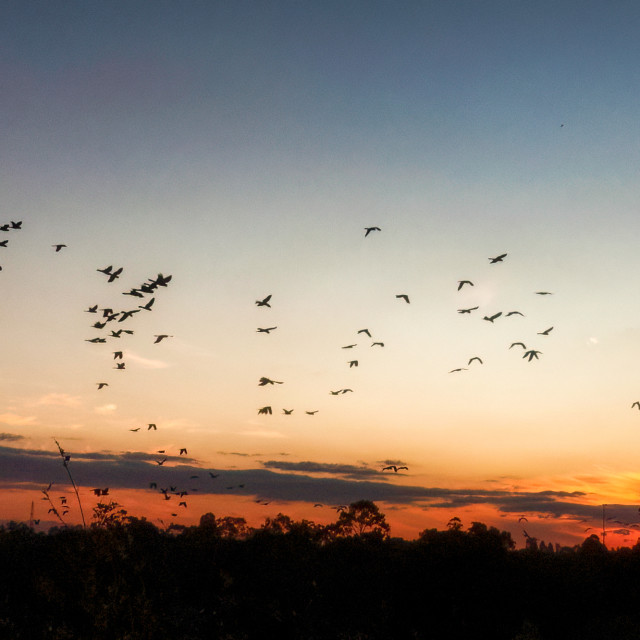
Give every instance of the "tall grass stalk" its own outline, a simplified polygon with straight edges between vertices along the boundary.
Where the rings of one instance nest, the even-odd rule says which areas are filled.
[[[82,506],[81,501],[77,487],[74,481],[70,472],[69,467],[70,455],[65,453],[65,452],[60,445],[57,440],[54,439],[63,460],[63,464],[66,470],[68,475],[77,498],[78,503],[82,519],[83,524],[83,528],[86,529],[86,523]]]

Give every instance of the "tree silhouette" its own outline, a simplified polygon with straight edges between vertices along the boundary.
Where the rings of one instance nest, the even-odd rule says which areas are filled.
[[[346,510],[341,511],[338,521],[333,525],[327,526],[331,533],[338,536],[360,536],[373,534],[386,538],[389,536],[390,527],[386,520],[385,516],[374,502],[367,500],[361,500],[350,504]]]

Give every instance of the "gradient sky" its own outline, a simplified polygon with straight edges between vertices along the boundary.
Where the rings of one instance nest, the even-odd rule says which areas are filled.
[[[639,4],[631,1],[454,2],[10,2],[0,8],[2,224],[22,220],[22,229],[0,232],[1,352],[0,375],[0,519],[28,520],[32,499],[43,524],[52,521],[40,490],[53,481],[52,494],[71,496],[54,438],[72,455],[70,465],[88,513],[96,501],[90,489],[109,485],[112,498],[137,515],[191,524],[204,512],[247,516],[254,524],[279,511],[324,522],[335,520],[333,506],[363,498],[379,501],[397,535],[412,537],[455,516],[508,528],[522,545],[522,514],[530,535],[571,545],[584,539],[587,527],[601,526],[602,503],[607,503],[611,545],[635,543],[638,512],[640,412],[630,405],[640,398],[640,299],[635,289],[640,267]],[[157,290],[153,310],[97,331],[89,305],[128,311],[147,301],[121,295],[160,273],[173,275],[168,287]],[[178,508],[148,487],[151,480],[190,490],[188,509]],[[136,331],[102,345],[85,342],[113,328]],[[538,360],[526,361],[516,340],[542,352]],[[113,350],[123,350],[126,371],[114,370]],[[112,284],[97,268],[124,267]],[[397,474],[380,471],[391,461],[410,468]],[[79,522],[78,510],[70,500],[69,522]],[[262,375],[284,383],[260,387]],[[271,309],[254,305],[271,293]],[[505,261],[492,265],[488,258],[504,253]],[[174,336],[154,345],[155,333]],[[482,319],[503,312],[493,324]],[[255,329],[275,326],[268,336]]]

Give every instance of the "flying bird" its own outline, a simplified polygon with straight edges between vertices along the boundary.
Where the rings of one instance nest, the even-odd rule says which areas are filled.
[[[503,260],[507,255],[507,253],[505,253],[498,256],[491,258],[489,258],[490,262],[490,264],[493,264],[498,262],[502,262]]]
[[[472,357],[468,362],[469,366],[474,360],[476,360],[481,364],[483,364],[483,362],[481,358],[477,357]]]
[[[457,368],[450,371],[448,372],[450,373],[464,371],[469,369],[463,368]]]
[[[140,312],[140,309],[134,309],[136,310],[127,311],[123,311],[121,312],[121,316],[118,320],[118,323],[122,322],[129,318],[133,316],[134,313],[136,313]]]
[[[108,282],[110,283],[112,282],[119,277],[123,270],[122,266],[116,270],[108,274],[109,275]]]
[[[151,311],[151,307],[152,307],[155,301],[155,297],[153,297],[144,305],[139,305],[138,309],[142,309],[146,310]]]
[[[632,409],[635,406],[637,406],[640,411],[640,402],[638,401],[637,401],[633,403],[631,407]]]
[[[506,312],[506,316],[517,315],[523,316],[524,318],[524,314],[518,311],[511,311],[507,313]]]
[[[283,408],[283,414],[286,415],[291,415],[293,413],[294,409],[292,409],[288,410]]]
[[[62,248],[66,248],[68,246],[65,244],[55,244],[51,246],[55,248],[55,252],[57,252],[61,251]],[[6,246],[5,244],[4,246]]]
[[[179,452],[179,455],[187,455],[187,449],[185,448],[181,448]]]
[[[97,337],[99,338],[87,339],[84,340],[87,341],[91,343],[102,343],[106,342],[106,340],[105,338],[101,338]]]
[[[160,461],[156,460],[154,461],[160,466],[161,466],[166,462],[167,458],[166,457]]]
[[[542,352],[534,350],[528,350],[530,351],[526,351],[522,358],[527,358],[528,356],[528,361],[531,361],[534,357],[538,360],[538,354],[541,354]]]
[[[279,381],[272,380],[268,378],[262,376],[259,380],[258,386],[264,386],[268,384],[283,384],[283,382]]]
[[[116,351],[114,352],[113,353],[114,359],[122,359],[123,357],[123,352],[121,351]]]
[[[98,382],[100,383],[96,383],[98,387],[98,390],[100,390],[105,387],[110,385],[107,384],[109,383],[102,382]]]
[[[369,330],[365,328],[357,331],[358,334],[362,333],[366,334],[370,339],[372,337]]]
[[[138,432],[140,429],[140,427],[136,428],[129,429],[129,431],[134,432]]]
[[[397,294],[395,297],[399,299],[404,299],[406,303],[410,303],[409,296],[406,294]]]
[[[148,430],[157,430],[157,427],[155,423],[149,423],[148,426]]]
[[[111,272],[113,267],[114,266],[110,265],[104,268],[98,268],[97,271],[102,273],[106,275],[109,275]]]
[[[484,316],[483,319],[489,321],[493,323],[495,319],[496,319],[502,315],[502,312],[499,312],[490,317]]]
[[[153,336],[157,339],[154,342],[154,344],[161,342],[163,339],[173,337],[172,335],[162,334],[158,334],[160,335],[155,335]]]
[[[92,313],[97,313],[98,304],[97,306],[97,304],[93,306],[92,306],[85,310],[85,312]]]
[[[390,466],[383,467],[381,471],[392,470],[396,473],[400,470],[408,470],[408,466],[404,466],[388,465]]]
[[[356,368],[358,365],[358,360],[354,360],[347,362],[349,363],[349,367],[351,368],[355,366]]]
[[[277,329],[277,327],[269,327],[267,328],[257,328],[257,332],[259,332],[269,334],[270,332],[271,331]]]
[[[535,293],[538,295],[552,295],[552,292],[542,291],[536,291]]]
[[[354,347],[357,346],[357,342],[356,344],[352,344],[341,347],[344,349],[349,349]]]
[[[256,300],[255,304],[258,306],[265,306],[270,307],[270,306],[269,302],[272,296],[272,294],[270,294],[261,300]]]
[[[375,226],[373,227],[365,227],[365,232],[366,230],[365,237],[366,237],[373,231],[381,231],[381,229],[379,227]]]
[[[553,326],[549,328],[542,332],[538,332],[538,335],[543,335],[547,336],[553,328]]]
[[[313,411],[305,411],[306,414],[311,415],[315,415],[318,411],[319,410],[315,410]]]
[[[270,406],[266,406],[264,407],[263,407],[258,410],[258,414],[267,414],[271,415],[272,413],[272,407]]]
[[[459,291],[465,284],[467,284],[471,286],[474,286],[474,283],[468,280],[461,280],[459,281],[458,282],[458,286],[457,290]]]
[[[524,343],[520,342],[515,342],[511,344],[509,348],[510,349],[515,346],[520,346],[524,349],[526,350],[526,347]]]
[[[116,366],[112,368],[119,370],[124,370],[125,368],[125,364],[124,362],[123,362],[116,363]]]
[[[12,221],[10,222],[12,230],[13,229],[18,230],[22,228],[22,221],[15,221],[17,222]]]
[[[465,309],[458,309],[457,312],[461,314],[469,314],[472,312],[470,311],[476,310],[480,307],[476,306],[471,308]]]

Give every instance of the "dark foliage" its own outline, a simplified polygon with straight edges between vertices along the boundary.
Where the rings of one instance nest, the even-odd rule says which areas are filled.
[[[509,534],[476,522],[466,531],[453,520],[446,531],[426,530],[416,542],[389,538],[385,527],[364,527],[348,536],[343,527],[321,527],[308,521],[296,522],[281,513],[258,530],[249,530],[240,518],[232,522],[206,513],[199,525],[169,532],[111,509],[117,517],[99,520],[103,512],[93,517],[100,526],[56,529],[39,534],[22,524],[12,524],[0,530],[0,560],[4,576],[0,602],[0,638],[20,639],[162,640],[283,638],[313,640],[446,638],[450,640],[486,637],[495,640],[602,640],[640,637],[640,548],[607,551],[594,536],[575,548],[516,550]]]

